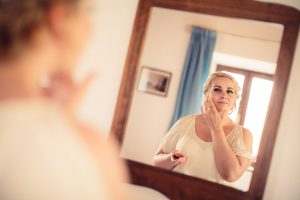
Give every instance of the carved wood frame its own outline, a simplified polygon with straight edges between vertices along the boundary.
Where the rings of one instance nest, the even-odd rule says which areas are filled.
[[[256,20],[281,24],[284,26],[284,30],[278,58],[277,67],[274,77],[274,85],[263,133],[261,140],[257,161],[248,192],[244,192],[228,187],[192,177],[157,168],[133,161],[127,160],[128,166],[132,180],[132,183],[151,187],[163,193],[171,199],[216,199],[220,200],[231,199],[250,199],[254,200],[262,199],[264,191],[276,136],[286,91],[299,29],[300,12],[293,8],[277,4],[260,2],[249,0],[140,0],[138,6],[130,43],[120,88],[111,130],[111,136],[116,137],[118,141],[122,144],[127,122],[133,94],[135,82],[137,78],[137,71],[139,60],[143,45],[148,22],[152,7],[158,7],[206,14],[227,17],[242,18],[252,20]]]

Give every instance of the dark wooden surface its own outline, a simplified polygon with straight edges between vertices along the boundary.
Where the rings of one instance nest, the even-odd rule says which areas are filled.
[[[218,200],[226,200],[224,199],[238,200],[247,199],[247,193],[228,187],[219,184],[215,184],[211,182],[192,177],[162,169],[143,164],[138,162],[127,160],[129,170],[131,177],[131,181],[133,184],[145,186],[152,188],[157,190],[164,194],[172,200],[199,200],[197,199],[209,200],[216,199],[216,194],[218,194]]]
[[[111,136],[115,136],[121,145],[123,140],[134,90],[134,86],[137,75],[137,70],[140,56],[143,46],[148,22],[152,7],[159,7],[221,16],[257,20],[282,24],[284,27],[284,31],[278,59],[278,63],[274,79],[273,93],[271,97],[265,125],[261,140],[259,152],[252,178],[249,191],[244,193],[237,190],[179,174],[172,173],[149,166],[134,162],[129,161],[129,167],[132,177],[133,182],[140,185],[145,185],[157,189],[173,199],[262,199],[272,155],[281,113],[284,101],[287,85],[296,44],[299,28],[300,15],[299,11],[293,8],[276,4],[267,3],[248,0],[140,0],[133,29],[124,70],[112,125],[111,130]]]

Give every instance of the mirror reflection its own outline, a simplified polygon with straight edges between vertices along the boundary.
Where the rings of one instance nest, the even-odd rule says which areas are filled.
[[[219,17],[159,8],[153,8],[151,14],[143,49],[139,64],[139,77],[136,81],[137,88],[134,93],[130,112],[122,148],[122,157],[152,165],[154,156],[163,138],[172,126],[181,116],[174,118],[181,86],[188,57],[189,46],[192,33],[195,28],[204,29],[215,33],[215,41],[210,53],[211,57],[204,71],[202,69],[200,78],[192,82],[198,92],[191,93],[196,97],[192,106],[194,110],[192,114],[200,114],[203,100],[201,95],[204,81],[201,85],[201,80],[206,80],[209,75],[216,71],[224,71],[234,77],[241,89],[240,94],[233,112],[229,116],[234,123],[239,124],[251,132],[253,138],[252,147],[252,164],[248,166],[237,180],[229,183],[225,181],[221,184],[227,184],[241,190],[247,191],[251,180],[252,171],[255,166],[255,159],[258,153],[261,134],[264,126],[265,117],[272,90],[272,78],[276,69],[276,65],[283,29],[281,25],[248,20]],[[143,73],[145,67],[155,70],[147,72],[148,81],[143,79],[147,90],[156,90],[157,86],[159,92],[167,95],[155,95],[154,93],[144,92],[138,89],[141,77],[145,77]],[[191,94],[183,96],[187,99],[191,99]],[[155,73],[160,70],[164,73]],[[191,158],[186,162],[192,162]],[[173,74],[168,76],[164,74]]]
[[[178,120],[176,122],[164,137],[154,157],[154,165],[160,167],[167,169],[171,169],[175,171],[220,183],[231,182],[236,181],[244,172],[249,166],[252,159],[251,150],[252,152],[252,136],[250,132],[228,117],[236,105],[236,101],[239,97],[239,88],[238,84],[234,78],[226,73],[219,71],[210,75],[204,85],[203,89],[204,101],[201,108],[201,114],[195,115],[186,115]]]

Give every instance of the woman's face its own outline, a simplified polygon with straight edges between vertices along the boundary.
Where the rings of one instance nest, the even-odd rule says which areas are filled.
[[[211,87],[208,94],[208,98],[211,99],[215,106],[218,112],[223,112],[224,110],[228,112],[232,109],[235,104],[237,95],[236,94],[236,90],[235,88],[232,80],[226,77],[217,77],[213,79],[211,83]]]

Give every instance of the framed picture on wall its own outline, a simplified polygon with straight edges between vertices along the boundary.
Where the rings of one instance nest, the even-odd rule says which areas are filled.
[[[142,67],[140,73],[139,81],[138,83],[137,90],[139,91],[148,93],[156,95],[164,96],[166,97],[167,95],[171,79],[172,74],[169,72],[149,67],[143,66]]]

